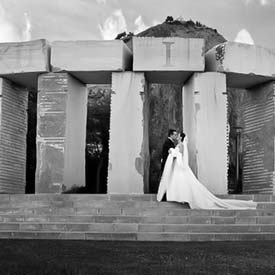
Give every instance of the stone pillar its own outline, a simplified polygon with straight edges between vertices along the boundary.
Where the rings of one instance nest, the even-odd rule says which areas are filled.
[[[0,78],[0,193],[25,193],[26,175],[26,145],[27,121],[28,91],[12,82],[2,78]]]
[[[274,104],[275,82],[271,82],[259,85],[247,90],[245,97],[243,109],[244,128],[243,133],[243,193],[271,193],[275,194],[274,181],[274,133],[275,135],[274,126]]]
[[[143,115],[144,109],[144,103],[145,81],[143,73],[123,72],[119,73],[112,73],[112,86],[111,107],[110,130],[109,166],[108,177],[108,193],[133,194],[144,194],[144,181],[146,186],[149,168],[144,166],[149,164],[149,156],[148,133],[144,133],[144,129],[148,130],[148,126],[144,121]]]
[[[191,168],[201,183],[202,183],[212,192],[216,194],[227,194],[227,109],[226,80],[224,74],[212,72],[214,73],[195,73],[188,81],[184,87],[183,100],[183,119],[184,123],[183,128],[188,137],[189,163]]]
[[[38,83],[37,118],[37,157],[36,180],[36,193],[60,193],[64,191],[68,191],[75,187],[85,186],[85,155],[86,133],[87,107],[87,91],[86,86],[66,73],[47,73],[39,76]]]

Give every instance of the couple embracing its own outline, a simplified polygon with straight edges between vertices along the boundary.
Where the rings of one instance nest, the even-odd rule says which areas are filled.
[[[157,200],[161,201],[166,193],[166,200],[183,203],[188,203],[191,209],[255,209],[258,204],[252,201],[220,199],[213,195],[196,177],[190,167],[188,161],[188,156],[187,139],[185,133],[178,133],[175,129],[170,129],[168,133],[168,137],[163,146],[163,154],[161,169],[162,169],[162,173],[157,196]]]

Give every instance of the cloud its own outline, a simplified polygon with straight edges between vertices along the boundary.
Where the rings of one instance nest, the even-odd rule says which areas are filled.
[[[121,9],[118,9],[113,12],[111,16],[106,19],[103,25],[99,24],[99,28],[101,35],[104,40],[107,40],[114,39],[117,35],[118,34],[125,31],[126,33],[127,31],[127,26],[126,21]]]
[[[133,32],[136,34],[141,32],[148,28],[147,24],[146,26],[143,20],[141,15],[140,15],[135,19],[134,23],[136,27],[135,31]]]
[[[239,31],[235,39],[233,40],[236,42],[248,44],[253,45],[255,44],[253,39],[252,38],[250,34],[246,29],[243,29]]]
[[[23,41],[27,41],[31,40],[31,22],[29,16],[27,12],[24,13],[25,23],[25,28],[22,33],[22,39]]]
[[[95,1],[99,4],[106,4],[106,0],[97,0]]]
[[[5,9],[3,8],[1,4],[0,5],[0,42],[15,42],[20,41],[20,36],[17,29],[15,27],[7,18]]]
[[[252,4],[250,3],[256,2],[263,6],[270,4],[270,0],[244,0],[244,3],[247,5]]]

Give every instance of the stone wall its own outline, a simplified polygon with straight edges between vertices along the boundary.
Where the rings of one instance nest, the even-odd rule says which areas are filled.
[[[25,193],[25,186],[26,178],[25,180],[26,160],[26,144],[27,122],[28,91],[3,78],[0,78],[0,193]]]
[[[274,168],[274,94],[275,86],[274,82],[269,82],[269,83],[256,86],[250,89],[248,89],[245,97],[243,118],[244,120],[243,149],[244,153],[243,160],[243,193],[270,193],[274,192],[273,188]]]

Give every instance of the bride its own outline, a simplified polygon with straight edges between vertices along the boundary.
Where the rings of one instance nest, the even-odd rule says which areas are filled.
[[[184,133],[181,133],[178,138],[178,144],[175,149],[171,148],[169,150],[169,155],[166,161],[159,187],[157,196],[157,200],[161,201],[166,192],[167,201],[173,201],[183,203],[187,202],[191,209],[255,209],[258,204],[252,201],[220,199],[215,196],[196,178],[188,164],[188,151],[186,138]]]

